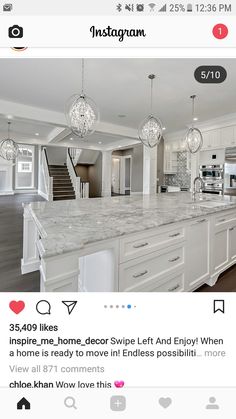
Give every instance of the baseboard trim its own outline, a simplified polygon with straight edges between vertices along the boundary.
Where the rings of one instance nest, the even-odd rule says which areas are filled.
[[[48,201],[49,199],[48,198],[48,194],[45,193],[39,190],[38,189],[38,194]]]
[[[37,271],[40,269],[40,261],[34,261],[26,263],[25,264],[23,259],[21,259],[21,271],[22,275],[32,272]]]
[[[14,191],[0,191],[0,196],[10,195],[14,195]]]
[[[19,190],[21,189],[15,189],[14,192],[16,194],[29,194],[34,195],[38,193],[37,189],[25,189]]]

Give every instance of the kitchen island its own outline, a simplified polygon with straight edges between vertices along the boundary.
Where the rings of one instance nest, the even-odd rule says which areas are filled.
[[[41,291],[134,291],[160,292],[193,291],[203,284],[214,285],[221,273],[236,262],[236,197],[227,196],[197,195],[194,201],[191,194],[186,192],[151,195],[138,195],[107,198],[83,199],[63,201],[32,203],[24,206],[24,233],[22,274],[40,269],[41,283]]]

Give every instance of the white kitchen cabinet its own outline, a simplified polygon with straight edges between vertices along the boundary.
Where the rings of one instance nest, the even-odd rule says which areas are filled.
[[[221,270],[228,262],[228,228],[226,227],[221,227],[223,228],[217,230],[214,235],[213,237],[212,246],[212,272],[217,272]]]
[[[214,149],[220,147],[221,147],[221,134],[219,129],[214,129],[216,130],[212,130],[204,132],[203,133],[203,145],[202,149]]]
[[[210,223],[208,218],[202,218],[191,223],[187,228],[186,258],[185,290],[190,291],[196,288],[200,285],[204,283],[207,278],[208,280],[210,273],[210,245],[209,247]]]
[[[229,237],[228,235],[229,243],[229,261],[231,262],[235,260],[236,260],[236,225],[234,226],[229,228]]]
[[[164,151],[164,173],[167,174],[173,174],[177,173],[177,155],[176,144],[173,142],[168,142],[165,144]]]
[[[162,250],[129,261],[124,263],[120,264],[119,275],[119,291],[134,292],[141,287],[143,289],[147,286],[153,285],[151,286],[157,287],[162,277],[174,273],[176,269],[184,266],[184,244],[179,244],[179,245],[168,247]]]
[[[225,147],[228,147],[236,145],[236,127],[234,126],[228,126],[230,127],[225,127],[220,129],[220,137],[221,145]]]
[[[213,224],[212,247],[211,245],[212,264],[211,269],[213,274],[221,272],[228,266],[236,259],[236,212],[231,212],[227,214],[222,214],[214,218]]]

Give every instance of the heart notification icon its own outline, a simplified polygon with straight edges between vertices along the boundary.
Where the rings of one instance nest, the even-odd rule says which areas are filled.
[[[22,310],[23,311],[25,307],[25,303],[22,301],[14,301],[14,300],[9,303],[10,310],[11,309],[15,314],[19,314]]]

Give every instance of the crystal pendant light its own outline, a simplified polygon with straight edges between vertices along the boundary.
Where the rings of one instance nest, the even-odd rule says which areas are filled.
[[[186,142],[188,150],[193,154],[197,152],[201,149],[203,143],[203,139],[201,131],[198,128],[194,127],[195,113],[195,103],[196,95],[195,95],[190,96],[190,97],[192,101],[192,126],[188,131],[186,135]]]
[[[93,100],[84,93],[84,59],[82,59],[82,92],[79,94],[72,95],[69,99],[66,105],[65,112],[67,123],[72,132],[79,137],[83,139],[88,136],[92,134],[95,130],[95,126],[99,119],[99,112],[97,106]]]
[[[156,76],[154,74],[150,74],[148,77],[151,81],[151,110],[149,116],[144,119],[139,128],[138,131],[139,140],[147,147],[152,148],[158,145],[159,144],[162,137],[163,127],[162,128],[162,123],[159,118],[155,117],[153,114],[153,82]]]
[[[19,153],[19,148],[16,142],[10,138],[10,127],[11,123],[12,122],[8,121],[8,138],[2,141],[0,145],[0,156],[6,160],[15,160],[17,157]]]

